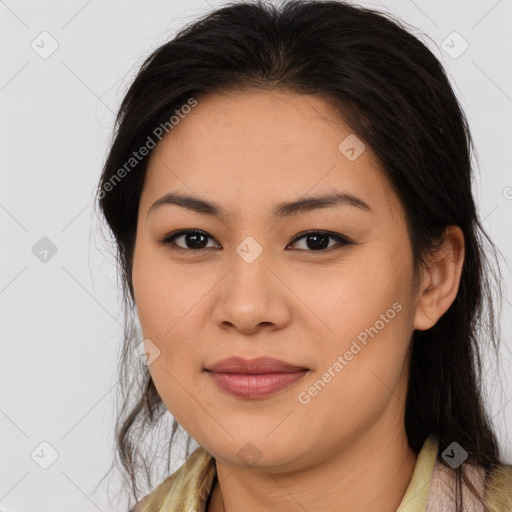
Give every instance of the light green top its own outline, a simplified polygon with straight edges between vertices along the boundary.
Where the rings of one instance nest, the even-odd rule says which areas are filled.
[[[411,480],[396,512],[426,512],[429,497],[430,485],[438,451],[438,439],[430,435],[425,441],[418,456]]]
[[[216,469],[214,457],[200,446],[189,456],[181,467],[167,478],[133,508],[131,512],[206,512],[206,504],[216,482]],[[430,435],[425,441],[419,453],[410,482],[396,512],[428,512],[442,509],[437,506],[446,506],[442,510],[452,510],[442,493],[438,491],[437,483],[431,486],[435,469],[437,468],[436,476],[443,472],[439,470],[440,464],[436,465],[438,450],[438,441],[436,437]],[[512,512],[507,506],[512,506],[512,469],[508,466],[501,466],[490,486],[489,506],[489,510],[493,512]],[[481,510],[477,507],[467,510]]]

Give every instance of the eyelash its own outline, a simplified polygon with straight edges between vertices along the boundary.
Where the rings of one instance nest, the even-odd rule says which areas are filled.
[[[312,230],[302,233],[293,239],[290,243],[290,245],[310,235],[317,234],[327,236],[335,240],[339,244],[325,249],[321,249],[316,251],[308,249],[299,249],[299,250],[312,253],[330,253],[333,249],[336,250],[349,245],[355,245],[355,243],[340,234],[322,230]],[[178,237],[189,234],[195,234],[205,236],[213,240],[213,238],[205,232],[200,230],[190,229],[192,230],[182,230],[169,234],[159,242],[166,246],[171,246],[171,249],[179,252],[196,253],[209,249],[214,247],[208,247],[200,249],[191,249],[178,246],[174,241]]]

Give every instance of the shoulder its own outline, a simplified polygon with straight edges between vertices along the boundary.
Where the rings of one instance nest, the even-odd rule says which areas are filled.
[[[499,465],[488,473],[481,467],[477,465],[462,463],[463,473],[470,485],[468,486],[465,479],[461,481],[462,487],[458,494],[456,482],[456,471],[436,460],[431,482],[427,512],[450,511],[455,510],[453,503],[454,497],[459,494],[465,506],[464,510],[483,512],[512,512],[512,466],[504,465]],[[470,486],[482,497],[485,504],[485,510],[482,503],[475,495]]]
[[[486,480],[486,487],[485,491],[486,499],[486,504],[490,512],[512,511],[512,465],[507,465],[501,464],[491,471]]]
[[[204,448],[199,447],[188,457],[182,466],[162,482],[139,502],[135,506],[130,512],[161,512],[171,510],[175,512],[183,510],[201,510],[201,506],[205,503],[211,492],[216,472],[215,460]]]

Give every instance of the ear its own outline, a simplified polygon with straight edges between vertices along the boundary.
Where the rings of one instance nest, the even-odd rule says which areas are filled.
[[[464,260],[465,246],[463,232],[459,226],[449,226],[445,231],[440,248],[430,257],[427,269],[423,269],[417,299],[417,304],[413,329],[424,330],[431,328],[448,309],[453,302],[457,294]]]

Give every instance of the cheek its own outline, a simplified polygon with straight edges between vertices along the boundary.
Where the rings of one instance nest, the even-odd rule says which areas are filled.
[[[348,257],[335,264],[295,273],[293,277],[293,291],[309,309],[303,311],[309,319],[309,328],[315,323],[317,332],[324,331],[324,335],[320,338],[325,349],[341,350],[359,335],[376,324],[379,331],[390,331],[389,325],[395,324],[394,328],[399,327],[394,317],[405,316],[410,298],[409,292],[411,284],[410,266],[406,251],[402,254],[393,254],[386,246],[378,249],[374,246],[365,248],[352,257]],[[402,310],[399,315],[397,309]]]
[[[144,339],[151,340],[150,348],[157,356],[153,358],[148,368],[157,391],[165,406],[182,427],[193,429],[194,424],[189,425],[190,419],[190,390],[194,389],[194,378],[196,372],[191,370],[199,363],[194,358],[194,352],[189,349],[196,335],[193,326],[187,319],[197,300],[196,295],[201,293],[200,287],[193,285],[182,273],[171,271],[169,264],[162,260],[158,252],[146,247],[140,246],[135,250],[132,279],[137,312]]]
[[[372,303],[365,303],[366,313],[361,314],[361,307],[352,307],[347,302],[347,308],[327,318],[336,334],[331,337],[317,337],[316,342],[316,362],[315,371],[310,381],[296,392],[299,413],[308,420],[311,430],[324,433],[326,445],[338,442],[343,438],[354,436],[367,426],[374,424],[390,405],[398,416],[405,403],[404,386],[407,381],[406,364],[411,322],[405,305],[398,301],[393,302],[394,294],[386,298],[379,297]]]
[[[192,396],[202,403],[203,399],[197,387],[197,377],[201,374],[204,356],[201,351],[200,344],[202,326],[201,314],[205,296],[215,283],[215,277],[193,269],[193,265],[173,265],[165,255],[165,251],[157,250],[148,245],[139,244],[134,254],[133,277],[134,295],[143,336],[156,346],[154,350],[158,355],[149,366],[150,373],[159,394],[167,408],[179,423],[186,429],[192,421],[191,429],[195,425],[191,419],[191,404]]]
[[[320,415],[322,409],[335,403],[341,406],[331,412],[334,422],[351,422],[355,416],[376,413],[387,403],[403,375],[412,327],[413,316],[411,312],[409,291],[411,282],[410,267],[407,253],[393,255],[384,251],[372,256],[368,250],[367,256],[362,255],[357,260],[346,262],[332,276],[314,280],[303,277],[299,283],[302,289],[297,291],[297,295],[307,294],[306,303],[311,307],[326,326],[323,336],[317,336],[315,340],[317,360],[316,375],[318,384],[304,391],[302,403],[310,401]]]
[[[181,331],[189,325],[185,320],[194,307],[207,292],[210,285],[203,279],[195,278],[191,265],[189,270],[181,266],[172,265],[164,250],[152,248],[150,243],[142,241],[135,249],[132,275],[135,300],[140,323],[145,337],[156,340],[161,344],[172,337],[173,333],[178,329]]]

